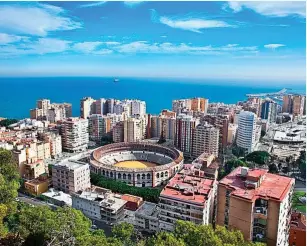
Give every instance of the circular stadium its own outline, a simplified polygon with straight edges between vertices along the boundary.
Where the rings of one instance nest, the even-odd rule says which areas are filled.
[[[141,143],[123,143],[110,144],[99,148],[93,151],[90,160],[91,171],[104,177],[121,181],[133,186],[142,187],[155,187],[166,183],[177,172],[183,167],[183,156],[181,152],[174,148],[165,147],[157,144]]]

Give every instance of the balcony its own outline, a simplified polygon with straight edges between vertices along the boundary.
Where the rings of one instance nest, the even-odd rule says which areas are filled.
[[[254,207],[254,218],[261,219],[267,219],[267,207]]]

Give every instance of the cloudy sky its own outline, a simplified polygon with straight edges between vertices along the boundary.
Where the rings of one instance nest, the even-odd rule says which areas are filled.
[[[306,8],[304,2],[30,2],[0,2],[0,76],[97,76],[174,77],[233,79],[246,79],[262,81],[292,81],[296,83],[303,83],[305,79],[306,33]]]

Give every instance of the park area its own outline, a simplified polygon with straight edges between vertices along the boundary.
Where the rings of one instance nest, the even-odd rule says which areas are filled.
[[[302,191],[298,191],[294,192],[292,200],[292,208],[301,212],[306,213],[306,192]]]

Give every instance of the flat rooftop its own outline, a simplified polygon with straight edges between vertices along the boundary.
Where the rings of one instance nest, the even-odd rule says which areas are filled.
[[[65,168],[71,170],[75,170],[86,165],[89,165],[81,162],[72,161],[68,160],[66,161],[65,161],[58,163],[52,167],[58,168],[60,167]]]
[[[229,189],[232,189],[231,195],[247,200],[253,201],[259,198],[267,199],[271,199],[279,201],[282,201],[294,182],[294,179],[269,173],[268,174],[268,170],[262,169],[249,169],[246,177],[242,177],[241,172],[242,167],[238,167],[220,181],[219,184],[225,186]],[[248,183],[259,182],[256,180],[260,180],[260,185],[255,188],[246,188],[246,180]]]
[[[161,196],[173,199],[204,206],[207,199],[210,193],[212,188],[213,188],[214,180],[204,178],[180,173],[177,173],[169,182],[162,191],[160,195]]]
[[[144,216],[157,217],[158,220],[158,214],[159,212],[157,208],[157,204],[149,202],[145,202],[136,210],[135,214],[137,215]]]
[[[42,194],[44,196],[51,198],[55,200],[64,202],[66,205],[71,206],[72,206],[72,199],[70,195],[65,193],[61,191],[58,191],[51,189],[50,190]]]

